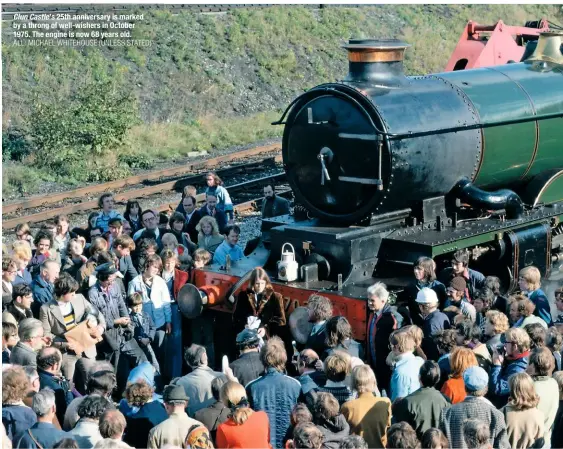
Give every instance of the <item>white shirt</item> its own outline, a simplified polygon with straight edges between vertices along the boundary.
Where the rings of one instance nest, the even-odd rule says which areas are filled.
[[[63,302],[57,301],[57,303],[60,309],[63,316],[68,315],[71,313],[72,313],[72,304],[69,302]]]

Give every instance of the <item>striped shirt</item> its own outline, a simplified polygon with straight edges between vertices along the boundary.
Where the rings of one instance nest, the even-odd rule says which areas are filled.
[[[74,311],[71,302],[63,303],[65,302],[58,302],[59,307],[64,321],[65,326],[67,331],[73,328],[77,325]]]

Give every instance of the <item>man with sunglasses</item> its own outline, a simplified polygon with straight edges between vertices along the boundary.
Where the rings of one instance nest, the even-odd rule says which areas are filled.
[[[494,348],[492,356],[493,366],[490,373],[489,388],[490,399],[493,404],[499,408],[503,407],[507,403],[510,391],[509,386],[508,379],[514,374],[525,372],[528,366],[530,351],[530,339],[526,331],[521,328],[509,328],[504,335],[504,351]]]

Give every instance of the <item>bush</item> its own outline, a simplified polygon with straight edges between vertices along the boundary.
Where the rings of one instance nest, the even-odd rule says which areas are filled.
[[[35,163],[38,167],[51,169],[57,174],[63,176],[74,176],[72,168],[77,168],[89,159],[102,160],[109,154],[116,151],[124,142],[124,138],[128,130],[139,122],[137,105],[135,100],[128,90],[120,88],[108,82],[95,82],[77,89],[75,93],[67,98],[52,99],[49,103],[38,101],[30,119],[30,136],[37,156]],[[105,176],[92,176],[96,178],[105,178]]]
[[[7,161],[12,160],[22,162],[31,152],[31,148],[24,134],[20,129],[15,128],[11,128],[2,133],[2,160]]]

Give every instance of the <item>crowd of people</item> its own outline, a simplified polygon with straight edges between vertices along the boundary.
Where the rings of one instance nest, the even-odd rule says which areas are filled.
[[[551,314],[550,300],[541,289],[540,271],[532,266],[520,270],[519,294],[503,298],[500,280],[470,269],[467,252],[456,251],[449,267],[437,274],[434,260],[420,257],[414,264],[412,284],[399,294],[394,305],[386,285],[378,282],[367,289],[366,341],[358,342],[347,317],[336,314],[331,300],[318,292],[306,300],[311,328],[305,344],[293,342],[284,297],[275,291],[266,271],[259,266],[251,272],[248,287],[236,296],[234,314],[228,314],[224,346],[216,348],[210,335],[223,323],[208,310],[197,320],[188,320],[181,315],[177,301],[181,287],[192,281],[192,269],[214,262],[222,265],[244,257],[230,197],[216,174],[208,173],[205,205],[198,209],[194,187],[185,189],[178,207],[168,218],[129,200],[123,214],[116,211],[112,194],[101,195],[100,211],[91,215],[86,229],[71,227],[68,217],[60,216],[32,235],[29,226],[18,226],[12,249],[4,248],[2,266],[2,416],[5,446],[17,448],[286,448],[291,449],[444,448],[563,448],[563,286],[555,291],[556,317]],[[265,188],[264,218],[289,213],[288,201],[276,196],[274,186]]]

